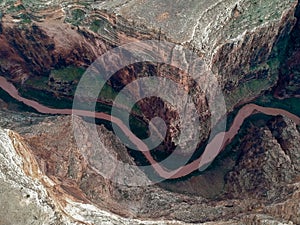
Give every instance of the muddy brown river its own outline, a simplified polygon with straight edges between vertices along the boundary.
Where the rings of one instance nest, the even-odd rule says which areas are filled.
[[[33,108],[39,112],[45,114],[55,114],[70,115],[74,114],[80,116],[91,117],[113,122],[119,127],[130,140],[144,155],[151,164],[155,170],[162,178],[169,179],[176,179],[185,176],[198,169],[204,167],[212,162],[219,153],[224,149],[227,144],[229,144],[238,132],[243,123],[246,118],[255,113],[261,113],[272,116],[281,115],[285,116],[293,120],[296,124],[300,124],[300,117],[285,110],[276,108],[264,107],[254,104],[247,104],[239,110],[230,128],[227,132],[220,132],[208,143],[201,157],[194,161],[173,171],[169,171],[154,160],[146,144],[135,135],[120,119],[105,113],[87,111],[83,110],[67,109],[56,109],[45,106],[33,100],[27,99],[19,95],[18,91],[13,84],[9,82],[3,77],[0,76],[0,87],[15,99]]]

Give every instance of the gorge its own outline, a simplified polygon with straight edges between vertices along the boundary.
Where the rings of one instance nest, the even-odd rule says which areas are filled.
[[[196,1],[171,0],[159,1],[138,0],[54,1],[8,0],[0,3],[0,203],[0,224],[203,224],[299,224],[300,212],[300,158],[299,51],[300,8],[298,1],[256,1],[244,0]],[[188,53],[182,57],[176,54],[177,49],[187,49],[203,62],[203,74],[195,78],[175,66],[153,61],[130,64],[119,70],[105,83],[97,99],[83,99],[85,103],[96,101],[95,111],[72,107],[77,87],[85,72],[98,57],[127,44],[147,40],[176,44],[169,57],[168,61],[182,63],[188,72],[194,71]],[[117,96],[122,101],[115,108],[126,111],[127,99],[122,90],[133,82],[136,86],[129,90],[129,95],[139,99],[143,95],[144,85],[134,83],[136,80],[155,77],[172,81],[190,95],[199,115],[199,130],[189,129],[184,138],[178,138],[181,134],[178,111],[183,110],[188,117],[193,114],[184,108],[188,101],[176,90],[160,89],[161,93],[179,101],[182,106],[179,110],[171,104],[155,96],[139,100],[131,110],[129,127],[123,118],[110,115]],[[202,89],[203,83],[211,91],[218,85],[224,97],[227,117],[218,122],[228,125],[226,130],[212,127],[213,112],[210,108],[208,95]],[[158,117],[166,122],[166,134],[161,144],[151,151],[142,139],[147,137],[153,132],[160,137],[163,133],[160,124],[149,126],[151,120]],[[120,50],[102,69],[108,71],[119,64],[125,51]],[[163,161],[170,156],[175,156],[173,165],[169,167]],[[190,152],[191,141],[200,138],[196,149]],[[107,154],[95,151],[94,142],[97,147],[106,148]],[[96,128],[96,136],[90,135],[91,128]],[[130,148],[125,142],[129,142],[138,149]],[[187,128],[195,122],[191,120],[186,123]],[[126,136],[124,141],[116,133]],[[222,110],[216,103],[215,111]],[[179,152],[173,150],[180,145]],[[208,73],[214,74],[214,81]],[[117,124],[117,131],[112,126]]]

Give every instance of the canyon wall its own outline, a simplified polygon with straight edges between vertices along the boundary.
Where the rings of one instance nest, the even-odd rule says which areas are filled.
[[[1,185],[0,202],[6,208],[0,212],[0,224],[44,224],[225,224],[299,224],[299,189],[299,127],[287,118],[281,117],[257,121],[260,126],[254,127],[248,124],[240,137],[219,156],[213,166],[203,173],[197,172],[182,179],[167,181],[153,186],[139,187],[121,186],[98,174],[84,158],[75,141],[70,116],[51,117],[18,111],[24,108],[12,100],[6,100],[1,92],[0,129],[0,181]],[[286,53],[297,39],[299,24],[297,20],[296,1],[268,1],[233,0],[209,1],[136,0],[124,1],[80,1],[70,3],[65,1],[42,1],[38,3],[29,0],[0,2],[0,73],[17,86],[22,94],[37,99],[47,96],[43,101],[48,104],[63,101],[60,106],[65,107],[72,102],[74,91],[85,69],[99,56],[115,47],[134,41],[151,39],[179,44],[190,50],[202,59],[216,76],[224,93],[228,112],[241,103],[254,98],[278,84],[277,98],[298,95],[298,53],[289,54],[288,67],[282,67]],[[205,94],[185,73],[171,66],[149,62],[129,66],[117,72],[107,86],[116,92],[136,78],[147,76],[160,76],[176,81],[185,90],[194,94],[193,99],[201,115],[200,141],[206,141],[210,130],[210,114]],[[169,154],[177,143],[178,129],[176,108],[154,97],[140,102],[138,110],[133,113],[136,117],[147,122],[155,115],[166,119],[169,129],[164,143],[157,151]],[[116,157],[130,164],[138,163],[128,154],[128,150],[105,126],[97,126],[99,135]],[[78,123],[84,135],[87,122],[78,117]],[[101,102],[109,106],[112,102],[112,96],[106,96]],[[139,86],[132,94],[139,96]]]
[[[177,1],[175,5],[170,1],[144,1],[142,2],[133,0],[128,2],[108,1],[79,2],[70,4],[62,1],[51,2],[45,5],[35,4],[30,1],[11,2],[2,6],[1,23],[1,58],[0,71],[13,81],[22,84],[20,91],[27,92],[34,90],[38,92],[43,91],[53,98],[64,97],[71,101],[75,87],[80,78],[80,74],[66,78],[61,70],[70,66],[87,68],[96,58],[114,47],[134,41],[141,40],[153,40],[166,41],[184,46],[192,51],[205,61],[209,69],[214,73],[225,96],[227,111],[231,111],[237,104],[256,97],[263,91],[268,90],[278,82],[278,69],[282,55],[285,51],[287,40],[296,20],[294,14],[297,1],[246,1],[228,0],[214,2],[210,1]],[[206,93],[185,74],[181,74],[176,68],[171,68],[165,65],[159,65],[155,62],[129,66],[118,72],[113,80],[109,84],[113,89],[118,90],[135,79],[144,76],[158,75],[176,81],[183,88],[193,95],[193,100],[199,113],[202,126],[199,130],[200,144],[207,140],[211,126],[210,118],[211,114],[206,98]],[[171,151],[174,145],[179,144],[178,140],[179,132],[176,110],[172,105],[162,102],[158,99],[146,99],[138,103],[143,112],[139,116],[146,122],[155,116],[159,116],[167,121],[168,129],[167,136],[162,147],[167,152]],[[204,72],[202,80],[206,81],[210,79]],[[108,98],[103,100],[111,105],[112,99]],[[189,144],[181,141],[182,149]],[[74,82],[64,82],[64,79],[70,80]],[[139,95],[137,91],[132,95]],[[182,150],[183,154],[189,153]]]

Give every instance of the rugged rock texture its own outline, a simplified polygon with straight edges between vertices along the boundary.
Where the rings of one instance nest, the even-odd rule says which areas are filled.
[[[31,149],[25,144],[23,139],[17,134],[11,131],[0,129],[0,180],[1,184],[0,201],[1,202],[0,223],[4,225],[33,224],[67,224],[138,224],[184,224],[180,222],[172,221],[142,221],[131,219],[125,219],[111,213],[103,211],[93,205],[76,200],[72,195],[68,195],[60,186],[58,186],[55,179],[53,180],[45,175],[40,169],[37,162],[32,154]]]
[[[257,199],[261,207],[262,212],[269,214],[277,218],[282,218],[293,221],[297,225],[299,222],[300,209],[299,200],[299,146],[298,148],[300,134],[294,123],[286,118],[279,117],[269,121],[268,126],[260,128],[254,128],[243,138],[240,148],[241,153],[236,165],[233,169],[226,177],[226,182],[225,189],[229,196]],[[279,212],[283,213],[282,216],[277,216]]]
[[[300,157],[298,147],[299,149],[300,138],[299,133],[299,129],[293,122],[286,118],[281,118],[283,119],[279,119],[276,121],[270,121],[270,122],[269,126],[272,131],[273,136],[274,136],[284,152],[289,159],[289,161],[293,166],[296,173],[300,171]]]
[[[278,66],[274,57],[278,57],[278,53],[274,47],[283,39],[287,38],[295,22],[294,13],[295,2],[285,1],[206,1],[200,2],[196,1],[176,1],[176,4],[170,1],[159,2],[153,1],[147,1],[141,2],[133,0],[120,5],[115,1],[104,4],[100,4],[108,9],[128,20],[134,27],[145,26],[157,31],[160,39],[166,39],[173,42],[186,45],[203,55],[214,72],[220,76],[219,80],[227,96],[227,102],[229,110],[242,99],[252,97],[273,86],[277,79],[275,72]],[[145,7],[153,9],[145,12]]]
[[[271,193],[270,188],[274,189],[278,186],[282,186],[286,183],[291,182],[292,177],[295,173],[293,165],[291,164],[291,160],[281,148],[280,144],[273,138],[270,131],[262,128],[263,129],[254,130],[252,139],[245,139],[245,141],[241,147],[243,149],[243,153],[237,167],[235,167],[234,172],[230,172],[227,177],[228,179],[229,187],[232,188],[231,193],[237,193],[238,196],[241,193],[252,195],[256,197],[261,197],[263,196],[255,196],[261,194],[271,199],[278,196],[278,193]]]
[[[299,143],[300,139],[299,130],[293,122],[285,118],[276,118],[261,127],[252,128],[233,149],[239,156],[236,160],[225,155],[216,167],[202,174],[194,174],[187,178],[149,187],[133,187],[117,185],[99,174],[89,162],[85,160],[75,141],[70,117],[46,117],[30,113],[16,113],[23,108],[15,104],[6,104],[12,100],[0,101],[0,127],[12,130],[0,130],[0,200],[2,209],[0,213],[0,224],[182,224],[186,223],[227,224],[300,224]],[[61,1],[45,1],[41,4],[29,0],[0,2],[0,72],[20,87],[20,92],[35,98],[47,97],[42,102],[51,103],[56,97],[59,101],[72,99],[73,89],[80,78],[80,72],[76,71],[69,77],[65,77],[65,69],[86,68],[99,56],[113,47],[133,41],[149,39],[166,40],[187,47],[201,57],[217,76],[226,97],[228,111],[241,102],[257,96],[275,85],[279,77],[283,80],[288,76],[292,78],[287,82],[293,90],[277,91],[277,97],[286,97],[298,93],[298,77],[288,73],[276,74],[286,48],[287,38],[293,28],[292,38],[296,37],[299,22],[295,25],[296,1],[257,1],[243,0],[201,1],[167,0],[162,2],[154,0],[106,1],[79,1],[72,3]],[[205,95],[188,76],[175,68],[154,63],[130,65],[118,72],[108,85],[117,91],[138,77],[158,75],[176,81],[187,91],[195,93],[193,97],[202,116],[202,141],[206,140],[209,130],[209,112]],[[178,116],[172,106],[152,97],[138,104],[146,115],[137,115],[147,121],[156,115],[166,119],[170,129],[162,149],[167,153],[173,148],[179,131],[175,122]],[[111,152],[123,161],[131,164],[135,163],[119,140],[103,126],[98,126],[100,137],[108,145]],[[290,60],[289,69],[294,70],[297,66],[298,53],[294,53]],[[85,139],[86,122],[78,118],[80,128]],[[110,95],[104,102],[109,105],[111,101]],[[142,87],[138,87],[133,94],[137,95]],[[139,221],[148,219],[152,221]]]
[[[43,163],[40,155],[34,156],[38,153],[31,150],[39,151],[40,154],[46,154],[48,149],[53,148],[51,142],[45,143],[43,148],[34,148],[26,143],[28,142],[16,133],[8,130],[0,129],[0,141],[1,161],[0,165],[1,189],[1,195],[0,199],[2,208],[1,213],[1,224],[88,224],[186,224],[181,222],[171,221],[141,221],[130,219],[124,219],[111,213],[105,212],[90,204],[83,191],[88,191],[87,196],[99,196],[107,198],[102,200],[107,203],[100,208],[114,209],[110,202],[114,200],[109,194],[112,185],[90,170],[86,171],[75,171],[76,165],[83,163],[82,160],[72,161],[67,169],[64,165],[58,166],[63,162],[64,164],[69,163],[65,160],[59,159],[60,155],[52,154],[55,158],[55,163],[50,159],[47,163]],[[49,122],[47,120],[38,125],[47,130]],[[65,152],[66,146],[59,145],[59,151]],[[56,166],[57,171],[52,171],[51,164]],[[76,179],[73,174],[80,176],[76,184]],[[74,154],[75,148],[72,148],[70,154]],[[102,193],[94,193],[93,188],[97,191]],[[107,191],[98,188],[101,186]],[[29,137],[29,143],[33,142]],[[68,143],[70,140],[63,139]],[[99,198],[98,203],[102,202]],[[39,165],[45,165],[44,168]],[[108,140],[112,137],[109,135]],[[121,203],[118,208],[122,207]],[[119,210],[119,214],[123,214]],[[58,118],[58,121],[63,118]],[[118,190],[111,190],[113,192]]]
[[[252,130],[256,134],[263,134],[256,138],[249,132],[252,139],[245,137],[242,145],[237,145],[241,155],[225,179],[226,183],[217,188],[210,186],[215,184],[207,177],[217,176],[216,172],[209,170],[206,175],[192,177],[179,182],[179,187],[187,187],[184,194],[175,193],[179,190],[173,187],[175,192],[164,190],[172,188],[172,184],[160,186],[129,187],[115,184],[94,171],[92,166],[85,161],[74,140],[71,124],[70,117],[44,118],[30,114],[33,125],[28,125],[25,119],[16,113],[14,117],[8,117],[10,111],[2,111],[3,116],[8,119],[1,121],[1,126],[18,124],[18,131],[22,136],[12,131],[1,129],[1,156],[0,171],[2,182],[1,196],[0,201],[6,207],[4,224],[10,224],[6,221],[11,221],[15,224],[21,224],[20,220],[42,224],[40,218],[45,218],[46,224],[80,224],[80,220],[84,224],[185,224],[174,220],[203,224],[262,224],[299,224],[299,173],[295,172],[298,162],[290,160],[290,155],[298,155],[299,149],[290,149],[289,153],[284,150],[277,140],[284,140],[285,132],[293,132],[296,142],[300,135],[294,123],[287,119],[277,118],[272,120],[268,123],[269,127]],[[103,127],[99,125],[99,134],[112,151],[119,155],[122,160],[132,163],[132,159],[125,153],[126,149]],[[24,212],[24,214],[16,213],[9,207],[21,207],[18,212]],[[21,190],[22,195],[18,194],[12,194],[7,190]],[[138,219],[157,219],[166,221],[139,221]],[[191,190],[188,186],[193,186],[198,182],[197,189]],[[110,212],[129,218],[137,219],[125,219],[115,215]],[[24,203],[26,207],[19,205],[19,201]],[[86,122],[82,121],[80,126],[84,126]],[[229,160],[225,156],[224,163]],[[289,146],[293,146],[290,140]]]
[[[55,85],[48,85],[47,79],[52,69],[60,69],[70,65],[81,67],[87,67],[99,56],[113,47],[137,40],[153,39],[158,40],[165,40],[185,46],[196,53],[206,61],[209,67],[217,76],[223,91],[226,97],[227,109],[232,110],[234,106],[246,99],[253,98],[276,84],[278,77],[276,72],[279,64],[278,58],[285,48],[282,41],[286,39],[295,23],[294,13],[297,1],[250,1],[226,0],[214,2],[210,1],[178,1],[174,4],[169,1],[142,1],[133,0],[124,2],[116,1],[101,1],[69,3],[61,1],[49,2],[42,6],[27,0],[21,1],[8,1],[1,5],[2,12],[1,27],[1,58],[0,68],[8,77],[25,84],[22,90],[29,92],[35,89],[55,93],[52,97],[72,96],[72,88],[65,86],[62,80],[60,88]],[[191,93],[196,93],[193,98],[202,117],[201,122],[203,126],[199,134],[202,143],[207,139],[210,128],[208,106],[204,95],[195,84],[191,83],[186,74],[178,77],[179,72],[168,68],[150,64],[153,68],[152,73],[174,80]],[[161,113],[156,111],[154,115],[150,113],[153,105],[161,106],[161,102],[155,100],[143,101],[138,104],[150,115],[141,115],[147,121],[157,114],[168,120],[169,128],[164,148],[170,151],[173,145],[178,143],[178,137],[179,133],[175,109],[166,103],[162,105]],[[139,65],[123,69],[115,80],[109,84],[116,89],[129,83],[137,77],[145,75]],[[45,76],[45,78],[33,79],[37,76]],[[183,150],[188,144],[182,142]],[[145,69],[150,65],[142,65]],[[205,76],[204,80],[210,79]]]
[[[300,25],[300,21],[298,20],[288,40],[288,48],[285,54],[285,58],[281,65],[278,84],[277,88],[275,90],[275,97],[282,99],[295,96],[299,96],[300,92],[299,83],[299,76],[300,78],[299,68],[300,44],[299,46],[300,41],[299,36]],[[300,13],[300,9],[299,4],[296,11],[297,18],[299,18]]]

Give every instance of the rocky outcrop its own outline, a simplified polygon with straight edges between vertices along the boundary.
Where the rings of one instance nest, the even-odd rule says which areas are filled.
[[[93,165],[86,161],[78,149],[73,136],[70,117],[66,116],[43,118],[34,114],[30,114],[32,125],[29,125],[25,114],[19,117],[17,112],[12,117],[8,117],[10,111],[1,111],[3,117],[8,119],[0,121],[1,126],[15,127],[21,135],[15,132],[7,130],[0,130],[0,150],[2,157],[0,161],[0,170],[3,194],[0,199],[7,207],[5,213],[7,220],[12,216],[11,222],[22,218],[26,221],[35,221],[40,224],[40,217],[58,224],[99,224],[186,224],[182,221],[200,224],[263,224],[267,222],[271,224],[298,224],[298,216],[299,182],[296,177],[295,164],[290,161],[268,128],[252,131],[261,135],[256,138],[248,139],[251,144],[260,147],[260,153],[250,148],[246,142],[240,147],[241,155],[232,171],[226,178],[225,191],[223,195],[224,187],[209,187],[209,185],[218,185],[217,177],[214,184],[207,177],[219,176],[216,171],[209,170],[207,176],[193,177],[180,181],[172,181],[186,187],[186,195],[166,190],[171,189],[169,185],[134,187],[118,185],[103,177],[93,169]],[[98,128],[99,136],[110,149],[111,153],[117,154],[120,159],[128,163],[133,163],[126,150],[113,135],[100,125]],[[27,206],[19,209],[25,214],[15,213],[10,207],[19,207],[20,200]],[[281,127],[282,118],[278,118],[269,124],[272,128]],[[198,181],[198,193],[189,192],[189,186],[194,186]],[[288,123],[287,130],[295,128],[290,120],[284,119]],[[22,195],[12,194],[9,190],[21,191]],[[84,129],[86,123],[82,119],[79,125]],[[217,195],[204,193],[209,191],[217,191]],[[146,219],[156,219],[165,221],[147,221]],[[125,219],[112,213],[128,218],[136,219]],[[38,215],[37,221],[33,215]],[[225,157],[224,162],[229,160]]]
[[[0,110],[0,125],[13,130],[0,130],[0,204],[5,206],[0,215],[0,223],[13,224],[36,223],[64,224],[185,224],[181,222],[216,224],[299,224],[299,139],[299,128],[287,118],[277,118],[260,128],[251,128],[237,147],[238,159],[224,158],[221,162],[224,166],[200,175],[194,174],[185,179],[158,186],[131,187],[114,183],[95,170],[94,165],[85,159],[75,140],[70,117],[48,117]],[[286,47],[285,41],[294,26],[296,1],[233,1],[229,0],[217,1],[172,1],[97,1],[82,3],[51,1],[39,4],[26,0],[14,3],[1,4],[0,43],[0,71],[13,82],[20,84],[20,90],[55,93],[58,98],[70,94],[75,82],[56,79],[51,83],[52,71],[70,66],[86,68],[99,56],[115,46],[138,40],[152,39],[169,41],[187,47],[201,57],[217,76],[225,95],[229,111],[240,102],[257,96],[261,92],[275,85],[278,78],[277,70]],[[157,75],[174,80],[187,91],[194,92],[194,100],[201,115],[202,129],[201,137],[204,142],[210,130],[209,123],[210,114],[205,95],[187,75],[170,66],[153,63],[144,63],[129,66],[119,71],[108,84],[117,91],[138,77]],[[154,116],[165,118],[170,129],[163,147],[163,153],[170,153],[176,143],[178,129],[176,109],[155,97],[139,102],[140,109],[145,110],[144,121]],[[103,126],[97,126],[99,136],[109,147],[109,151],[119,159],[129,164],[140,164],[128,155],[128,151],[115,136]],[[85,149],[89,150],[89,138],[86,134],[87,122],[77,117],[82,136],[87,140]],[[9,110],[17,108],[1,101],[0,106]],[[295,63],[299,57],[295,54],[291,64],[297,67]],[[141,87],[137,87],[132,94],[138,95]],[[298,79],[292,79],[295,84]],[[217,172],[221,168],[225,171]],[[165,221],[151,221],[157,219]]]
[[[289,159],[290,162],[293,166],[295,170],[295,173],[299,173],[300,169],[300,158],[299,147],[300,139],[299,130],[297,126],[291,121],[289,119],[282,117],[284,118],[278,118],[278,119],[274,121],[275,120],[270,121],[269,126],[272,132],[273,137],[275,137],[280,146],[285,153]]]
[[[134,0],[124,4],[112,3],[108,2],[100,6],[124,18],[134,27],[138,28],[145,26],[156,31],[159,35],[159,39],[165,39],[176,43],[185,45],[202,55],[214,73],[218,74],[221,86],[226,94],[228,110],[233,108],[241,99],[250,98],[256,96],[263,90],[267,90],[275,84],[278,78],[276,72],[278,68],[277,58],[285,48],[281,41],[288,38],[289,34],[295,23],[294,10],[295,12],[296,2],[284,1],[219,1],[215,2],[211,1],[200,2],[196,1],[177,1],[176,5],[167,1],[161,2],[151,1],[147,1],[142,4]],[[151,11],[144,11],[145,7],[151,8]],[[280,52],[276,51],[276,46],[280,46]]]
[[[25,80],[38,75],[49,76],[51,70],[72,65],[78,67],[87,67],[99,56],[113,47],[134,41],[147,39],[166,40],[187,47],[198,55],[207,63],[209,68],[216,74],[226,98],[227,110],[232,110],[234,106],[246,99],[253,98],[275,85],[278,78],[277,71],[279,63],[278,59],[285,48],[282,41],[288,38],[289,34],[295,23],[294,13],[296,5],[296,1],[248,1],[226,0],[214,2],[210,1],[201,2],[195,1],[179,1],[175,4],[168,1],[146,1],[142,4],[138,1],[132,0],[124,3],[117,1],[100,1],[70,4],[53,2],[48,6],[39,6],[26,1],[3,5],[2,9],[4,13],[1,21],[3,45],[7,56],[1,61],[0,68],[5,72],[7,76],[25,84],[23,90],[28,92]],[[110,85],[117,89],[129,83],[137,77],[144,76],[152,73],[144,73],[144,69],[151,67],[154,73],[177,82],[186,90],[195,94],[193,98],[202,117],[200,119],[203,126],[200,132],[201,142],[206,141],[210,129],[208,104],[203,93],[195,83],[191,82],[185,74],[180,75],[180,71],[149,63],[150,65],[137,65],[123,69]],[[168,104],[163,104],[158,100],[153,99],[149,101],[141,101],[140,105],[149,115],[144,116],[145,121],[154,116],[158,115],[167,120],[169,127],[168,134],[163,147],[169,152],[178,142],[179,133],[175,109]],[[38,85],[37,91],[54,89],[45,82],[43,84],[32,82],[27,82],[31,89]],[[55,86],[55,95],[59,97],[66,94],[66,88]],[[150,113],[153,105],[159,106],[161,112]],[[67,90],[68,94],[72,93],[72,87]],[[15,26],[18,21],[21,26]],[[188,142],[181,145],[188,146]]]
[[[3,22],[4,26],[3,28],[2,37],[6,40],[13,50],[13,52],[4,59],[8,62],[12,58],[21,58],[23,63],[18,65],[23,71],[32,76],[46,76],[50,74],[51,69],[57,68],[69,65],[80,66],[86,66],[91,64],[96,59],[97,55],[101,55],[105,50],[104,44],[98,43],[90,43],[81,36],[67,24],[62,24],[58,25],[54,23],[47,24],[43,23],[42,24],[36,23],[30,26],[25,26],[21,28],[17,28],[13,24],[11,28],[7,23]],[[13,78],[20,80],[17,74],[10,70],[8,74]],[[97,46],[97,50],[95,50],[95,46]]]
[[[261,195],[271,199],[279,195],[276,193],[272,193],[272,191],[283,184],[291,182],[293,177],[295,174],[294,168],[289,157],[281,148],[280,144],[275,140],[270,131],[262,128],[254,131],[251,135],[255,134],[250,140],[248,136],[247,139],[241,146],[243,152],[237,166],[227,177],[228,186],[230,189],[230,193],[235,193],[239,196],[242,193],[252,195],[258,198]]]
[[[286,118],[278,117],[269,121],[268,126],[260,128],[253,128],[243,139],[239,148],[241,152],[236,164],[232,171],[226,176],[226,183],[225,187],[227,195],[236,198],[248,198],[257,199],[261,207],[261,212],[265,213],[275,218],[280,218],[290,220],[295,224],[299,223],[300,208],[299,204],[299,177],[299,147],[295,147],[299,144],[299,138],[300,134],[293,122]]]
[[[297,21],[288,39],[284,40],[288,47],[283,53],[279,73],[279,79],[276,88],[274,88],[274,97],[281,99],[292,97],[299,97],[299,68],[300,44],[299,46],[300,41],[299,36],[300,20],[299,22],[300,14],[300,8],[298,4],[295,13],[296,18],[297,16]]]
[[[130,219],[126,219],[114,214],[102,210],[90,204],[79,201],[71,195],[67,194],[61,187],[57,186],[56,179],[47,177],[40,169],[36,160],[29,147],[19,135],[11,131],[0,129],[0,180],[1,186],[0,201],[2,208],[0,213],[1,217],[0,222],[6,225],[12,224],[16,225],[27,224],[91,224],[154,224],[187,224],[177,221],[145,221]]]

